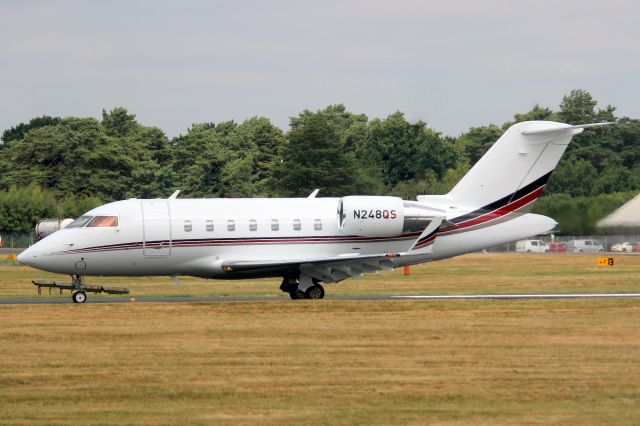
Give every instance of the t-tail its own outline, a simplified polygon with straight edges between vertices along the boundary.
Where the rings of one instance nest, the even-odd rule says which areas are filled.
[[[571,126],[567,124],[548,121],[528,121],[512,125],[457,184],[447,195],[436,196],[428,195],[418,197],[418,201],[437,207],[448,209],[449,228],[477,227],[489,221],[494,224],[503,217],[516,213],[528,213],[542,193],[545,185],[574,135],[581,133],[587,127],[604,125],[609,123],[600,123]]]

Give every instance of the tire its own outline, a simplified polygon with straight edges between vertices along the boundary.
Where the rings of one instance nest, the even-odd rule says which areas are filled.
[[[72,299],[74,303],[85,303],[87,298],[86,293],[83,291],[77,291],[72,294]]]
[[[306,298],[305,297],[305,293],[296,287],[296,288],[289,292],[290,298],[293,300],[297,300]]]
[[[324,298],[324,290],[322,286],[317,284],[313,286],[312,286],[307,289],[305,293],[305,297],[309,299],[320,299]]]

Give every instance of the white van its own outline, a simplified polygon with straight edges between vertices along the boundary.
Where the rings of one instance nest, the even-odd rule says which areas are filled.
[[[604,247],[599,240],[584,239],[578,240],[572,240],[568,242],[568,250],[571,252],[604,252]]]
[[[544,253],[549,251],[549,247],[544,241],[540,240],[521,240],[516,242],[516,252]]]

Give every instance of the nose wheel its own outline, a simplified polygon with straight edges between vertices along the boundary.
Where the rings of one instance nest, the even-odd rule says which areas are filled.
[[[74,290],[72,294],[72,299],[74,303],[85,303],[87,299],[87,296],[84,290],[84,278],[80,275],[72,276],[72,283],[74,286]]]
[[[74,303],[85,303],[87,298],[86,293],[83,291],[74,291],[72,295],[72,299]]]

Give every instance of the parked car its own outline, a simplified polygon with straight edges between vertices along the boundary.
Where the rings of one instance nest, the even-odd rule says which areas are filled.
[[[544,253],[549,251],[549,247],[544,241],[540,240],[521,240],[516,242],[516,252]]]
[[[568,242],[568,250],[572,252],[604,252],[604,247],[601,242],[597,240],[585,239],[578,240],[572,240]]]
[[[615,244],[611,247],[611,251],[616,252],[640,252],[640,244],[639,244],[635,242],[622,242],[624,243]]]
[[[568,252],[568,244],[565,242],[556,242],[552,241],[549,246],[549,252]]]

